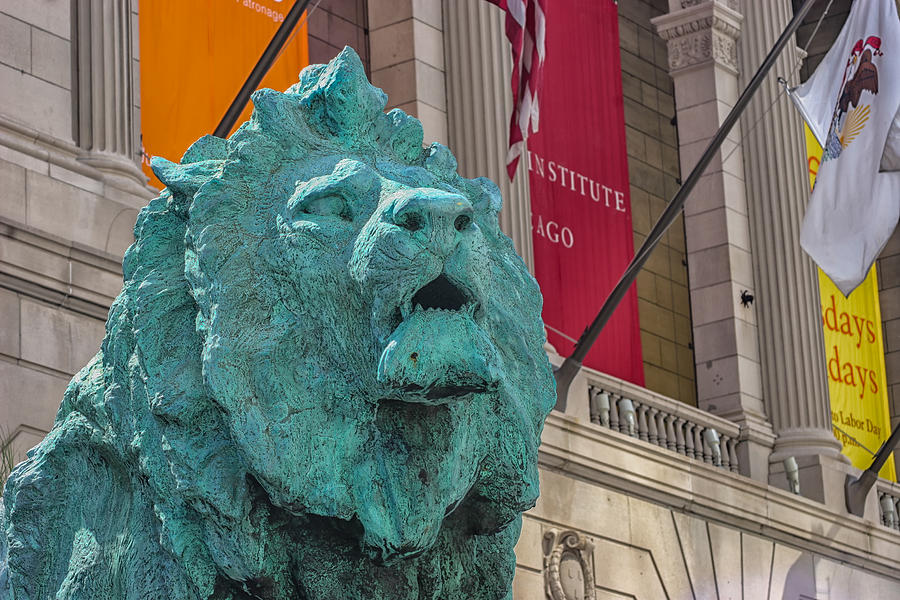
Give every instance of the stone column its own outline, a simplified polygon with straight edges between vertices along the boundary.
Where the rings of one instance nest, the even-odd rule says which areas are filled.
[[[459,161],[460,173],[468,177],[487,176],[499,185],[505,203],[500,218],[502,230],[510,236],[529,269],[533,272],[533,252],[531,228],[530,198],[528,185],[527,158],[523,155],[513,182],[509,181],[506,169],[509,122],[512,106],[510,79],[512,65],[509,44],[504,35],[504,15],[500,9],[482,0],[450,0],[444,2],[444,20],[449,141]]]
[[[146,178],[140,169],[140,129],[134,85],[137,75],[134,68],[134,49],[137,45],[135,32],[137,24],[132,12],[130,0],[73,0],[73,61],[75,76],[73,88],[73,135],[78,146],[86,151],[78,160],[99,169],[107,181],[116,187],[144,195]]]
[[[799,78],[799,54],[795,44],[789,44],[743,116],[745,161],[757,295],[755,309],[758,313],[760,349],[763,365],[763,391],[768,412],[777,436],[772,461],[773,483],[782,485],[781,461],[788,456],[796,456],[802,469],[822,462],[821,457],[838,458],[841,446],[832,433],[817,275],[813,263],[800,247],[799,231],[809,193],[802,123],[799,115],[786,98],[775,99],[779,92],[776,76],[785,76],[796,86]],[[745,24],[739,51],[742,87],[751,78],[793,15],[791,0],[772,0],[767,2],[744,1],[743,6]],[[816,498],[814,482],[805,483],[801,477],[801,492]]]
[[[739,423],[743,427],[738,451],[743,474],[765,482],[769,475],[769,456],[774,439],[763,401],[756,304],[745,306],[740,299],[743,291],[756,296],[752,266],[754,259],[745,189],[743,156],[740,146],[741,128],[737,125],[687,201],[684,210],[698,399],[699,407]],[[670,13],[652,20],[662,38],[668,41],[669,72],[674,81],[681,171],[686,178],[739,96],[737,42],[743,23],[734,1],[669,0]]]

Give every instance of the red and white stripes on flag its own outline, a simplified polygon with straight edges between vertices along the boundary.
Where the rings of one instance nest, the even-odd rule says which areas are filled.
[[[539,118],[539,107],[538,94],[540,89],[545,51],[546,26],[545,21],[545,8],[549,0],[487,0],[506,11],[505,35],[510,40],[513,65],[511,84],[513,96],[513,109],[510,122],[509,147],[507,158],[507,171],[512,181],[520,157],[524,149],[524,142],[530,122],[533,133],[538,130]]]

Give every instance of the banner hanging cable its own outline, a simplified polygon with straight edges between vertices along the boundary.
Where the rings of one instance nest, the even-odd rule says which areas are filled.
[[[213,135],[222,138],[226,138],[236,122],[250,98],[251,93],[257,88],[290,37],[292,32],[298,23],[310,0],[296,0],[251,72],[214,131]]]
[[[557,387],[557,410],[565,411],[569,387],[593,344],[634,281],[653,250],[681,211],[688,196],[717,152],[779,56],[817,0],[806,0],[785,29],[724,121],[696,165],[660,217],[593,321],[583,332],[570,355],[555,372]]]

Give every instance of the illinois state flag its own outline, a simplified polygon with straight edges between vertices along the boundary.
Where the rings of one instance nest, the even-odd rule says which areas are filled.
[[[825,151],[801,231],[801,246],[846,296],[864,280],[870,267],[890,237],[900,215],[900,173],[896,172],[900,157],[900,124],[892,131],[900,103],[900,24],[894,0],[861,0],[854,2],[846,23],[834,44],[810,79],[790,94]]]

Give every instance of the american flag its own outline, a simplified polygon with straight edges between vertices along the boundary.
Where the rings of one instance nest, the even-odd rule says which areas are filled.
[[[539,115],[538,93],[540,89],[545,51],[545,8],[549,0],[487,0],[506,11],[505,31],[511,45],[513,65],[511,84],[513,96],[513,110],[510,123],[509,148],[507,159],[507,169],[512,181],[520,157],[524,149],[524,142],[530,122],[533,132],[538,131]]]

